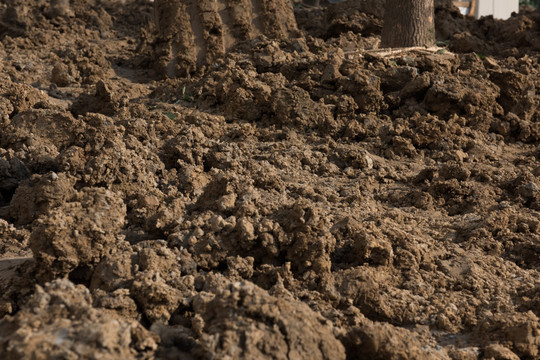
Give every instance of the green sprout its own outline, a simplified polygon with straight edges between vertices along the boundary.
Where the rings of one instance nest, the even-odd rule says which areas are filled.
[[[479,59],[484,60],[486,59],[486,55],[480,53],[476,53],[476,55],[477,55]]]
[[[176,115],[174,113],[170,112],[164,112],[163,114],[167,117],[172,120],[175,120],[176,119]]]
[[[436,41],[436,45],[440,47],[447,47],[449,45],[450,41],[451,40],[446,40],[442,41]]]

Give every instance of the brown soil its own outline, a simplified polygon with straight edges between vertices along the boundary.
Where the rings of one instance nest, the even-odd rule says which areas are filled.
[[[540,359],[540,14],[526,9],[506,21],[465,19],[444,0],[436,3],[438,49],[377,50],[383,18],[381,1],[347,1],[334,4],[293,1],[295,22],[264,37],[261,23],[276,11],[286,18],[288,1],[227,1],[234,5],[249,3],[251,7],[223,7],[226,1],[202,2],[193,10],[223,24],[221,30],[199,27],[218,39],[197,40],[185,21],[170,22],[177,14],[163,8],[155,27],[153,3],[143,0],[74,0],[68,9],[63,1],[4,0],[0,6],[0,359]],[[240,21],[254,32],[245,38],[238,37]],[[163,79],[172,60],[175,79]],[[182,59],[172,43],[189,50]],[[217,4],[219,18],[203,4]],[[283,4],[272,11],[259,5]],[[158,1],[159,8],[175,1]]]
[[[188,75],[192,71],[203,66],[212,66],[239,42],[254,39],[263,35],[273,39],[283,39],[299,36],[293,10],[289,0],[156,0],[155,7],[157,34],[155,42],[157,49],[155,53],[156,71],[162,75],[172,77],[180,75]]]

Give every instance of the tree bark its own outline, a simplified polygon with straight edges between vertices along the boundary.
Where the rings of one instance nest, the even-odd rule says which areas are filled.
[[[434,7],[434,0],[386,0],[384,22],[380,48],[386,48],[409,47],[418,46],[432,46],[435,42]]]

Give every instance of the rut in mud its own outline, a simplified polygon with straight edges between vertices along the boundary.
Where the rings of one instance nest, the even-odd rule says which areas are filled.
[[[235,14],[233,5],[223,12],[223,1],[203,2],[181,16],[167,9],[175,1],[158,2],[157,28],[151,1],[73,0],[70,11],[56,11],[45,1],[10,0],[0,3],[0,359],[62,358],[185,359],[536,359],[540,357],[540,145],[540,14],[526,9],[505,21],[465,18],[445,0],[436,2],[437,50],[378,51],[383,9],[380,1],[348,1],[321,7],[301,6],[275,8],[296,18],[286,30],[275,26],[276,36],[260,36],[264,6],[281,2],[251,1]],[[240,20],[255,30],[246,40],[234,35]],[[170,71],[178,77],[162,79]]]
[[[240,42],[254,39],[263,35],[273,39],[283,39],[299,36],[293,9],[289,1],[285,0],[200,0],[196,1],[174,0],[157,0],[155,6],[158,48],[155,54],[157,72],[165,76],[174,77],[178,75],[187,75],[203,66],[212,66],[216,60],[224,57],[227,52]]]

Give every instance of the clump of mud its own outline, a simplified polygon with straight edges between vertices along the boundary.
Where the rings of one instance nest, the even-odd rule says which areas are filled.
[[[158,337],[147,330],[136,321],[116,316],[116,314],[92,307],[92,297],[88,289],[80,285],[75,285],[67,279],[58,279],[49,283],[43,288],[38,286],[26,305],[14,317],[8,316],[0,320],[0,335],[3,355],[6,359],[27,358],[59,358],[76,357],[85,358],[101,356],[129,359],[135,359],[156,350]]]
[[[382,3],[373,1],[346,1],[335,4],[302,2],[246,2],[269,5],[261,18],[241,0],[231,7],[205,8],[210,2],[187,2],[191,16],[203,14],[203,40],[175,28],[189,25],[185,20],[175,22],[174,1],[158,1],[157,11],[151,1],[71,1],[68,8],[61,2],[11,0],[0,5],[0,263],[0,355],[2,359],[70,357],[189,359],[237,358],[252,359],[308,358],[313,359],[532,359],[540,357],[540,236],[540,109],[540,14],[524,9],[507,20],[465,18],[447,1],[437,1],[436,17],[438,49],[388,52],[377,49],[382,21]],[[291,21],[285,29],[267,21],[275,12]],[[188,41],[217,46],[202,56]],[[244,25],[254,31],[247,39],[236,36]]]

